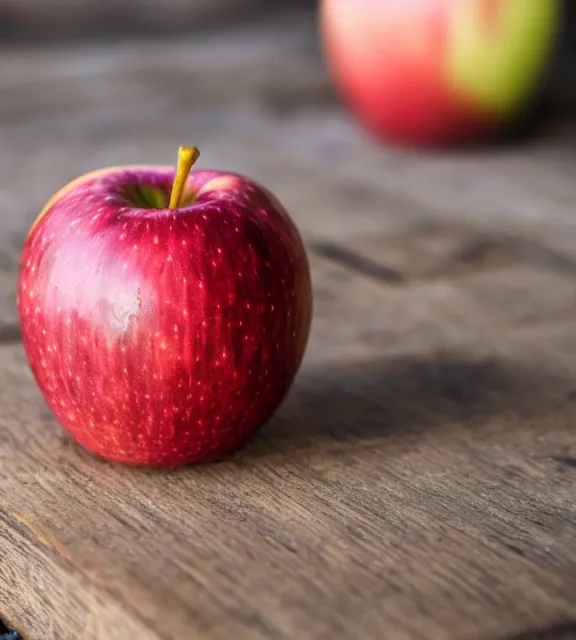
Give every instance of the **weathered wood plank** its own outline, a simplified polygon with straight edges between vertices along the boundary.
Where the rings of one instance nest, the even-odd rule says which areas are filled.
[[[0,605],[33,638],[42,637],[47,615],[58,632],[82,634],[85,615],[92,621],[94,638],[113,638],[137,631],[143,638],[225,637],[380,637],[384,627],[405,638],[493,637],[575,615],[573,594],[576,587],[574,478],[570,462],[576,455],[572,426],[575,416],[572,322],[550,322],[516,329],[513,317],[496,333],[490,323],[473,323],[478,310],[461,308],[459,319],[453,312],[467,295],[466,288],[452,282],[453,296],[441,302],[434,294],[405,290],[402,323],[409,334],[414,324],[429,337],[427,343],[402,344],[369,330],[377,314],[384,314],[395,291],[314,258],[315,290],[332,290],[332,296],[319,295],[317,319],[307,362],[289,399],[258,440],[229,462],[170,474],[124,470],[94,460],[66,440],[39,398],[19,346],[3,347],[0,400],[4,409],[1,476],[3,548],[9,550],[1,567]],[[489,319],[502,303],[498,296],[484,311]],[[529,298],[531,282],[523,276],[517,281]],[[69,592],[78,602],[63,606]],[[455,327],[438,330],[445,321]]]
[[[312,0],[278,0],[271,6],[263,0],[165,0],[161,2],[143,2],[135,3],[128,0],[84,0],[80,3],[70,0],[59,0],[57,7],[49,3],[39,3],[32,0],[0,0],[0,42],[5,39],[18,42],[23,40],[38,41],[57,41],[63,38],[72,39],[82,39],[88,37],[106,38],[145,33],[152,35],[179,33],[195,33],[200,29],[236,24],[240,21],[271,16],[281,18],[283,9],[312,8]]]

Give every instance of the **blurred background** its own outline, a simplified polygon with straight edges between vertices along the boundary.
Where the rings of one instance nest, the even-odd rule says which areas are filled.
[[[97,167],[127,162],[172,163],[179,143],[200,145],[203,154],[201,165],[245,171],[294,199],[293,187],[303,175],[291,175],[285,164],[335,164],[353,153],[354,165],[344,177],[354,183],[354,173],[370,181],[369,175],[388,170],[394,185],[395,166],[405,170],[402,155],[371,139],[344,107],[322,56],[318,20],[319,0],[58,0],[0,0],[0,168],[4,186],[2,210],[22,211],[26,225],[54,190],[81,172]],[[543,92],[526,117],[513,128],[525,133],[573,112],[573,87],[576,81],[576,4],[564,2],[563,35]],[[21,160],[26,159],[28,176],[23,175]]]
[[[166,35],[192,33],[205,28],[235,25],[274,16],[278,17],[286,11],[313,8],[316,3],[312,0],[276,0],[273,4],[262,0],[46,0],[39,2],[32,0],[3,0],[0,4],[0,29],[3,37],[15,40],[25,39],[58,41],[63,38],[86,39],[137,34]]]
[[[47,199],[68,181],[87,171],[112,165],[138,163],[173,164],[180,144],[197,145],[202,154],[197,167],[239,171],[266,185],[285,204],[309,244],[325,255],[327,243],[365,237],[385,239],[412,215],[451,219],[460,224],[537,224],[553,228],[562,243],[568,236],[562,232],[573,228],[572,184],[575,158],[576,2],[563,2],[561,29],[551,67],[534,105],[512,129],[513,142],[487,150],[481,145],[453,152],[427,152],[390,145],[371,136],[343,102],[323,54],[317,0],[17,0],[0,0],[0,337],[11,338],[19,335],[15,301],[19,254],[25,234]],[[331,344],[331,308],[317,306],[312,350]],[[321,283],[316,280],[317,300],[322,296]]]
[[[376,149],[343,106],[322,57],[318,20],[319,0],[50,0],[0,0],[0,140],[2,144],[0,167],[9,191],[3,197],[11,210],[29,208],[26,221],[61,182],[91,168],[124,162],[171,162],[179,143],[201,145],[204,167],[216,163],[221,168],[263,172],[263,181],[274,167],[280,171],[290,153],[301,153],[314,164],[325,161],[335,149],[358,153],[360,148],[387,154],[387,148]],[[529,130],[560,110],[570,114],[576,73],[576,6],[566,0],[563,11],[563,34],[545,92],[526,118]],[[38,201],[28,182],[23,183],[21,167],[14,171],[15,147],[29,163],[38,185]],[[371,169],[372,157],[358,155],[357,160]],[[26,183],[25,203],[20,192]],[[527,129],[524,121],[515,128]]]

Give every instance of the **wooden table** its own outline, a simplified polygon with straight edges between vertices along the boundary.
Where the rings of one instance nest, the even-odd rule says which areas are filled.
[[[104,640],[250,640],[558,639],[576,637],[576,135],[572,123],[561,124],[539,143],[477,152],[422,155],[377,147],[356,128],[335,99],[316,51],[314,25],[307,15],[293,20],[192,39],[3,49],[0,60],[0,616],[31,640],[71,639]],[[292,392],[272,420],[246,449],[226,462],[168,473],[131,470],[97,461],[69,441],[45,405],[26,364],[16,320],[15,281],[23,236],[46,199],[68,180],[89,169],[126,162],[172,163],[179,143],[201,146],[201,165],[241,171],[269,186],[287,206],[306,239],[313,271],[316,311],[307,357]]]

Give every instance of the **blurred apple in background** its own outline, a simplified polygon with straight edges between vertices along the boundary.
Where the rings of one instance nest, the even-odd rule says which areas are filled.
[[[321,32],[326,58],[341,94],[364,126],[381,138],[402,143],[422,145],[437,145],[476,139],[487,133],[498,132],[523,114],[537,97],[555,50],[561,23],[561,8],[558,0],[321,0]]]

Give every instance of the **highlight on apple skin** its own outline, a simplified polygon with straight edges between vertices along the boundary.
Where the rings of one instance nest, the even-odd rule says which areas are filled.
[[[412,145],[442,145],[478,139],[484,134],[494,135],[523,114],[541,86],[554,53],[561,19],[561,0],[321,0],[320,18],[321,34],[326,59],[338,89],[351,111],[365,127],[379,138]]]
[[[140,166],[111,168],[81,176],[54,196],[34,223],[23,249],[18,291],[18,306],[26,354],[44,398],[66,430],[87,450],[107,460],[133,465],[168,467],[220,459],[240,447],[273,413],[286,394],[300,366],[308,340],[312,311],[310,270],[305,250],[297,229],[278,200],[256,182],[237,174],[214,171],[186,171],[181,156],[177,178],[172,167]]]

